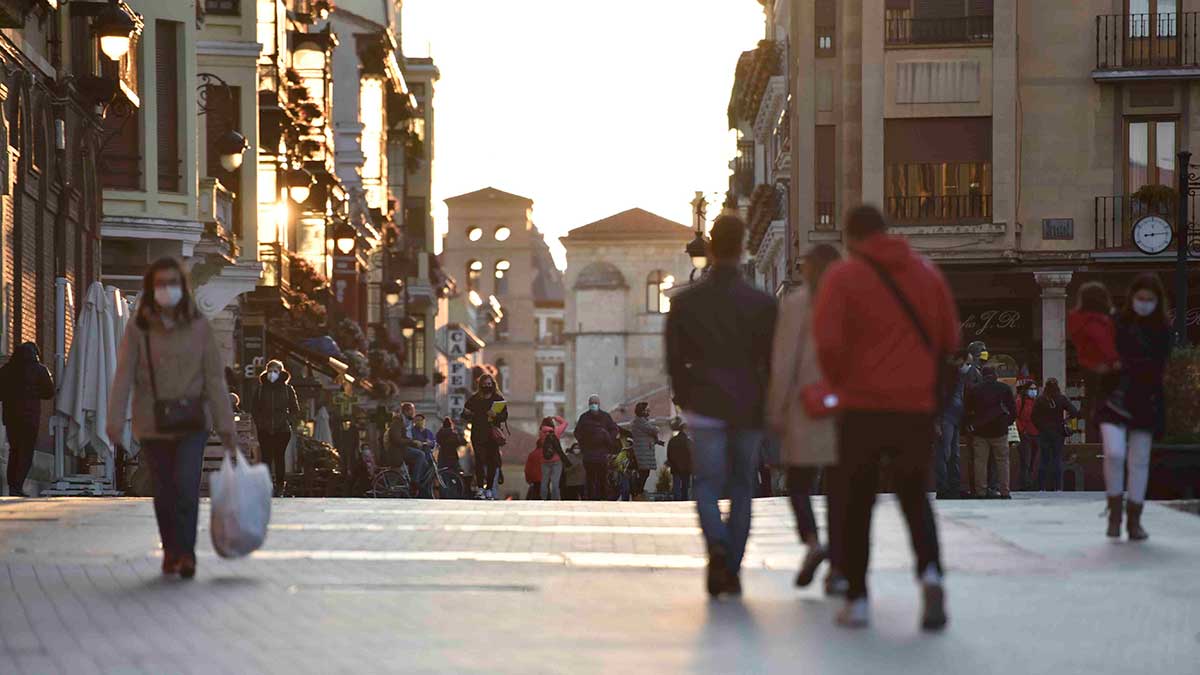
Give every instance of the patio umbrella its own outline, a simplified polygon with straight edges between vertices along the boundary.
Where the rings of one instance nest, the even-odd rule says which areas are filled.
[[[126,327],[133,313],[133,305],[124,297],[119,289],[113,286],[105,287],[106,307],[108,311],[108,318],[113,327],[114,344],[119,349]],[[129,456],[136,456],[139,448],[138,443],[133,439],[131,420],[131,401],[125,411],[123,431],[120,439],[112,439],[127,450]],[[116,351],[114,350],[113,372],[115,373],[115,359]]]
[[[75,326],[74,338],[66,361],[56,406],[58,413],[66,419],[65,450],[81,457],[89,446],[107,461],[111,473],[111,462],[113,455],[113,443],[106,435],[108,396],[116,365],[117,344],[111,311],[116,311],[101,284],[97,282],[91,285]]]
[[[313,437],[315,440],[332,445],[334,444],[330,423],[329,414],[326,408],[323,405],[317,412],[315,421]]]

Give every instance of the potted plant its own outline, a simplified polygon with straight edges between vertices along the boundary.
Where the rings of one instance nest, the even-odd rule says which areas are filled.
[[[1148,211],[1156,211],[1162,213],[1168,213],[1173,209],[1178,197],[1177,191],[1172,187],[1160,184],[1153,184],[1140,187],[1132,196],[1135,201],[1139,203]]]

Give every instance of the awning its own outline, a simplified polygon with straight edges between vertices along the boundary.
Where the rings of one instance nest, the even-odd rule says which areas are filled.
[[[304,347],[286,338],[277,332],[267,329],[266,334],[267,355],[283,360],[290,359],[308,367],[332,379],[345,375],[352,384],[368,392],[373,391],[375,387],[372,382],[366,379],[346,375],[350,366],[338,359]]]

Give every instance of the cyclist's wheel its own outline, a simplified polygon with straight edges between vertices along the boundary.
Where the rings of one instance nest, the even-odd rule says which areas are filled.
[[[451,469],[445,468],[439,471],[439,476],[441,480],[442,484],[439,489],[439,497],[442,499],[464,499],[466,492],[466,487],[462,478],[459,474]]]
[[[378,474],[372,483],[371,496],[378,498],[406,498],[410,497],[408,481],[402,473],[396,470],[388,469]]]

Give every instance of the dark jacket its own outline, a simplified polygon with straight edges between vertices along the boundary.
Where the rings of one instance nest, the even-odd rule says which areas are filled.
[[[967,391],[965,398],[966,419],[973,433],[977,436],[985,438],[994,438],[1006,436],[1010,426],[1016,419],[1016,403],[1014,395],[1009,386],[995,379],[986,379],[980,384]]]
[[[667,462],[673,474],[692,474],[692,440],[686,432],[679,432],[669,442],[667,448]]]
[[[3,402],[3,419],[6,426],[27,425],[37,428],[40,424],[42,407],[41,401],[54,398],[55,388],[50,372],[41,362],[37,346],[31,342],[25,342],[17,347],[9,361],[0,370],[0,398]]]
[[[494,392],[489,395],[485,395],[481,392],[476,392],[465,403],[462,415],[463,420],[471,424],[471,441],[473,446],[492,446],[496,444],[492,436],[492,428],[502,428],[507,421],[508,417],[507,407],[497,416],[493,419],[489,418],[489,412],[495,403],[506,401],[500,393]]]
[[[284,369],[276,383],[269,382],[266,370],[260,376],[260,387],[252,409],[252,414],[258,433],[281,433],[290,431],[299,413],[300,409],[296,392],[290,384],[290,373]]]
[[[1044,393],[1035,402],[1032,417],[1032,421],[1037,430],[1039,437],[1058,439],[1065,437],[1064,428],[1064,411],[1072,418],[1079,418],[1079,411],[1064,395],[1060,394],[1053,398]]]
[[[580,445],[585,462],[606,462],[610,453],[615,453],[618,447],[617,442],[620,430],[609,414],[602,410],[594,412],[588,410],[582,414],[578,420],[574,430],[575,439]]]
[[[1164,379],[1171,343],[1171,335],[1167,326],[1157,326],[1150,320],[1139,320],[1129,321],[1119,317],[1116,323],[1116,344],[1124,376],[1128,383],[1124,398],[1124,405],[1133,418],[1127,421],[1115,416],[1105,408],[1100,415],[1100,420],[1137,430],[1150,431],[1160,437],[1165,431],[1165,402]]]
[[[676,402],[685,410],[721,420],[734,427],[759,428],[764,424],[765,402],[776,317],[776,303],[772,297],[752,287],[742,279],[736,268],[718,265],[703,279],[673,300],[666,324],[667,365]]]

